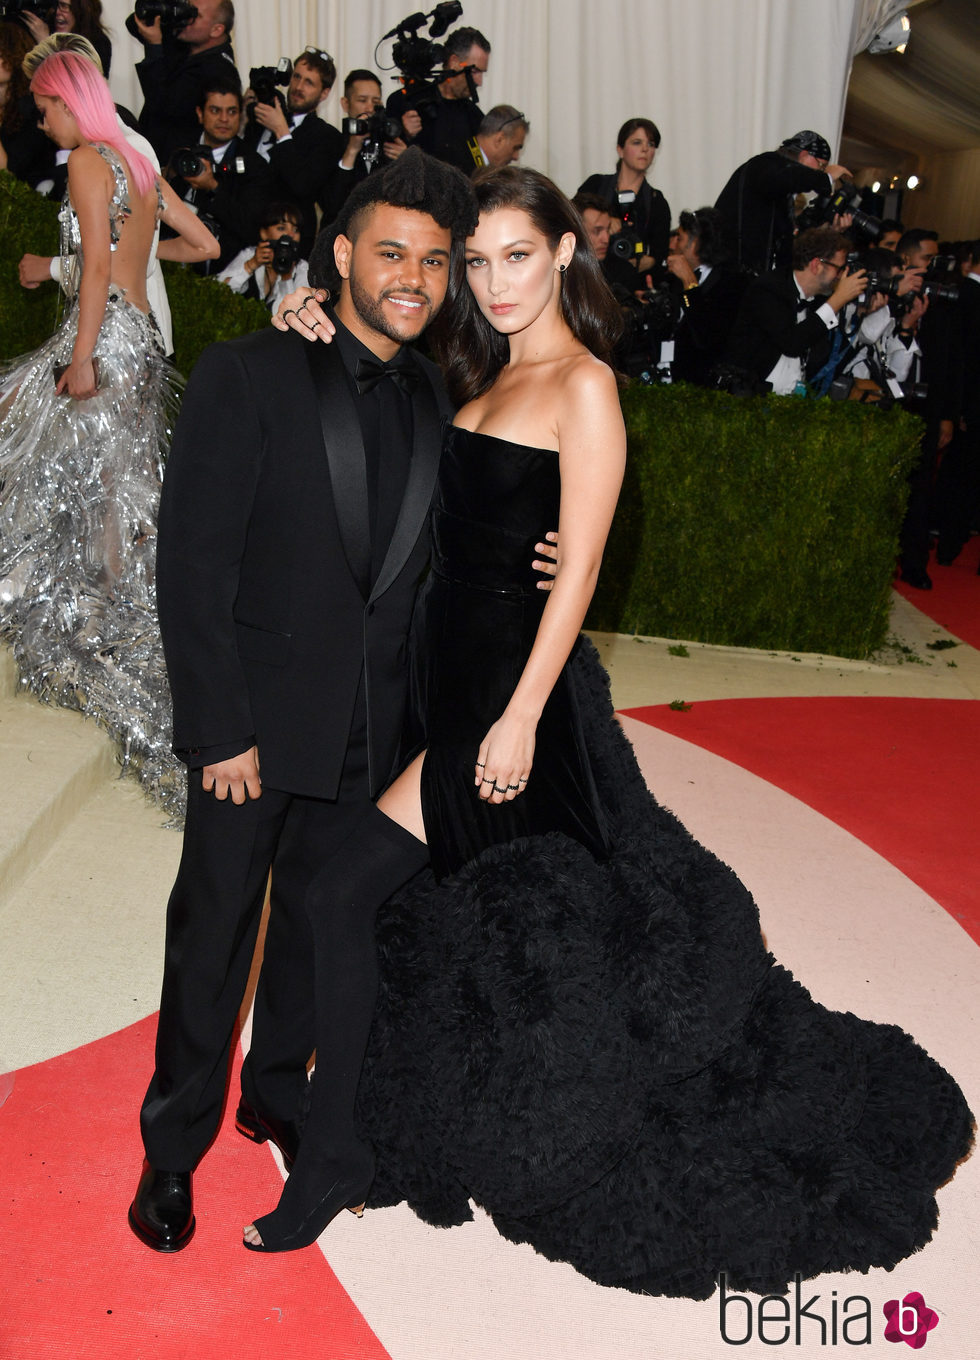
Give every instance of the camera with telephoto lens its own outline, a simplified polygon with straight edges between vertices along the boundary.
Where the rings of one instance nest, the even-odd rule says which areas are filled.
[[[52,33],[55,28],[56,6],[51,0],[0,0],[0,20],[15,19],[19,16],[26,13],[33,14],[44,22]]]
[[[850,214],[852,218],[852,225],[872,240],[877,240],[882,228],[882,220],[862,210],[863,195],[851,180],[845,179],[833,193],[817,196],[800,214],[796,220],[799,231],[831,224],[836,216]]]
[[[200,13],[194,5],[178,0],[137,0],[134,9],[135,17],[143,24],[150,25],[159,16],[163,32],[172,35],[176,34],[197,18]],[[127,28],[132,31],[127,20]]]
[[[272,248],[272,259],[269,266],[279,275],[288,275],[300,258],[300,247],[298,242],[286,235],[282,235],[273,242],[269,242]]]
[[[435,42],[462,14],[462,6],[458,0],[442,0],[429,15],[417,12],[402,20],[381,39],[382,43],[389,38],[396,38],[392,51],[392,59],[402,78],[402,87],[412,106],[420,110],[439,99],[439,85],[444,77],[446,55],[444,46]],[[475,103],[478,99],[476,88],[468,69],[466,73],[470,97]],[[421,36],[419,32],[431,18],[427,35]]]
[[[293,72],[293,66],[289,58],[282,57],[275,67],[269,66],[251,68],[249,74],[249,86],[255,96],[255,103],[273,106],[277,104],[285,113],[285,101],[277,87],[285,87],[289,85]],[[254,120],[254,103],[248,108],[248,117]]]
[[[370,142],[381,144],[395,140],[403,135],[400,120],[390,118],[382,109],[365,118],[346,118],[342,120],[341,130],[346,137],[366,137]]]
[[[209,166],[214,170],[210,148],[202,146],[192,148],[184,147],[176,149],[173,153],[170,160],[170,167],[174,176],[187,180],[200,175]]]
[[[955,302],[959,296],[959,280],[956,257],[952,255],[936,255],[930,261],[925,273],[922,293],[929,298],[931,302]]]
[[[923,277],[921,294],[913,292],[896,298],[892,306],[893,312],[899,316],[911,310],[917,297],[921,295],[929,299],[931,306],[937,303],[956,302],[959,296],[959,288],[956,257],[952,255],[936,255],[931,259]]]

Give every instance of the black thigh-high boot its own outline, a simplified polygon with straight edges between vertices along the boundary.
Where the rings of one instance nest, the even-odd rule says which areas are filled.
[[[317,1051],[310,1110],[296,1160],[275,1211],[255,1221],[263,1244],[244,1243],[255,1250],[288,1251],[312,1244],[340,1209],[362,1207],[374,1175],[374,1155],[355,1133],[354,1110],[357,1088],[374,1012],[378,977],[375,923],[378,907],[429,861],[426,845],[374,807],[370,807],[342,850],[331,856],[312,882],[306,899],[314,941]]]

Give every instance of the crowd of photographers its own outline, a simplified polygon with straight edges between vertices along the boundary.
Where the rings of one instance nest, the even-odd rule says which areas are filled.
[[[626,373],[647,383],[682,381],[743,393],[814,394],[905,407],[924,418],[924,433],[902,537],[902,574],[914,586],[927,589],[930,529],[939,525],[939,560],[952,561],[968,538],[980,489],[980,241],[940,245],[936,234],[870,216],[845,167],[831,163],[831,148],[820,134],[805,129],[736,168],[711,207],[681,212],[674,227],[667,202],[647,178],[662,137],[652,120],[633,117],[617,133],[615,170],[589,176],[573,198],[627,322],[619,363]],[[243,82],[234,62],[232,0],[139,0],[126,28],[144,47],[136,69],[145,101],[137,119],[122,108],[119,116],[149,141],[174,189],[210,226],[222,247],[219,259],[198,267],[272,308],[307,276],[305,260],[317,230],[332,223],[354,185],[414,144],[470,174],[518,160],[531,127],[513,104],[480,110],[479,91],[491,57],[491,43],[474,27],[449,28],[463,12],[454,0],[403,21],[387,34],[402,87],[384,103],[380,78],[367,68],[353,68],[344,79],[340,130],[317,115],[338,77],[333,57],[314,45],[277,65],[252,68]],[[0,0],[0,164],[52,196],[63,192],[65,157],[39,134],[20,64],[29,47],[49,32],[74,33],[94,44],[88,53],[107,70],[112,50],[98,0]]]

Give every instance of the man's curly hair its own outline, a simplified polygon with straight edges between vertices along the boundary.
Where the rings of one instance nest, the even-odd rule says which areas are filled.
[[[439,226],[450,229],[456,249],[475,229],[478,216],[476,200],[471,184],[459,170],[424,153],[419,148],[410,148],[382,171],[371,174],[353,189],[335,222],[318,235],[309,258],[309,276],[311,285],[335,291],[339,285],[333,250],[336,237],[342,235],[355,242],[369,209],[381,204],[417,211],[433,218]]]

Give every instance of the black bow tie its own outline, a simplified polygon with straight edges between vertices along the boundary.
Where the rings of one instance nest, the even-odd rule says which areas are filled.
[[[420,376],[416,368],[405,364],[398,366],[387,366],[372,360],[359,358],[356,364],[354,378],[358,393],[362,395],[376,387],[381,380],[386,377],[392,379],[401,391],[409,395],[415,390],[418,385]]]

